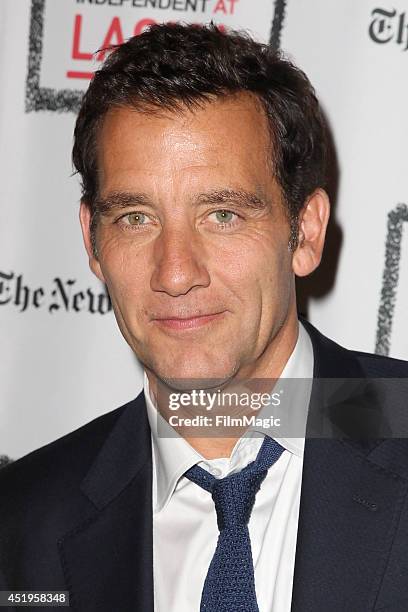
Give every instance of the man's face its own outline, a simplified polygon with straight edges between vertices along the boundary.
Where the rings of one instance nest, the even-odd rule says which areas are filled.
[[[296,316],[291,252],[288,247],[290,232],[282,201],[282,193],[271,171],[270,152],[271,146],[266,116],[250,95],[241,95],[213,101],[192,112],[153,114],[138,112],[130,108],[119,108],[107,114],[98,138],[99,184],[101,214],[96,231],[97,259],[91,257],[92,270],[107,284],[119,326],[125,338],[140,360],[161,379],[208,378],[227,380],[236,375],[248,376],[268,371],[259,367],[279,353],[285,361],[290,353],[284,355],[285,329],[290,325],[295,338]]]

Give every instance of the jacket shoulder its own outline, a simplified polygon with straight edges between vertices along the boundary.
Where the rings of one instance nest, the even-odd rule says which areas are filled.
[[[65,463],[69,473],[73,473],[80,463],[82,471],[87,468],[83,459],[94,457],[112,427],[126,406],[122,406],[89,422],[77,429],[5,466],[0,472],[0,487],[4,486],[9,479],[21,478],[26,474],[35,473],[37,477],[43,471],[50,473],[58,466],[59,471],[61,467],[61,462]]]
[[[361,351],[351,350],[342,346],[336,342],[322,334],[319,330],[303,317],[298,317],[308,333],[311,339],[313,347],[315,362],[315,377],[320,378],[334,378],[338,377],[343,378],[354,377],[361,378],[365,377],[374,378],[401,378],[408,377],[408,362],[393,358]]]
[[[133,402],[129,403],[97,418],[83,426],[7,465],[0,470],[0,495],[2,502],[0,509],[0,531],[8,522],[14,523],[16,516],[26,515],[29,508],[31,515],[40,514],[44,508],[58,508],[60,512],[65,505],[68,516],[71,507],[85,504],[85,499],[80,490],[80,484],[101,448],[123,412]]]
[[[376,354],[368,353],[360,351],[351,351],[369,377],[374,377],[383,378],[393,377],[397,378],[408,377],[408,361],[397,359]]]
[[[127,404],[95,419],[82,427],[6,466],[0,470],[0,578],[2,571],[8,584],[16,588],[37,587],[41,584],[60,588],[64,582],[57,544],[65,535],[96,516],[98,511],[93,502],[82,490],[81,484],[108,440],[113,434],[122,416],[126,411],[132,413],[137,404],[137,399]],[[41,563],[37,562],[41,552]]]

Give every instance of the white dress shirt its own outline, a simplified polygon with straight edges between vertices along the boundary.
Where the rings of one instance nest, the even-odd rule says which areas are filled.
[[[240,470],[255,459],[263,439],[259,432],[267,435],[267,431],[254,427],[238,440],[229,458],[205,459],[182,437],[159,437],[157,433],[157,420],[162,418],[156,409],[150,394],[148,380],[145,373],[144,386],[148,416],[152,432],[153,470],[153,565],[155,612],[199,612],[202,589],[209,565],[213,556],[219,534],[214,503],[209,493],[182,475],[192,466],[198,464],[219,479]],[[260,612],[290,612],[296,544],[303,460],[304,438],[275,438],[285,449],[278,461],[271,467],[257,494],[248,527],[251,541],[257,599]],[[310,339],[303,326],[299,323],[299,334],[296,345],[280,378],[300,378],[312,380],[313,370],[313,351]],[[310,386],[301,399],[305,420],[310,397]]]

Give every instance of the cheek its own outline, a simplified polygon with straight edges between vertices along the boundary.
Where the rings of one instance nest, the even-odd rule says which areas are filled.
[[[99,251],[99,263],[112,298],[117,301],[121,301],[133,297],[139,297],[148,283],[148,279],[149,259],[145,249],[136,248],[136,245],[114,238],[107,237],[101,240]]]
[[[255,309],[260,302],[270,302],[278,300],[288,291],[291,285],[292,273],[292,255],[289,251],[285,228],[282,229],[283,238],[272,237],[270,228],[262,232],[257,232],[250,236],[243,236],[236,240],[226,241],[213,251],[212,269],[217,271],[217,275],[222,281],[224,285],[229,287],[240,297],[241,301],[251,305]]]

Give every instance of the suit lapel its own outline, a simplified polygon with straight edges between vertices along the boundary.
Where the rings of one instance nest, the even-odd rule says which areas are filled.
[[[150,436],[143,393],[137,399],[126,407],[82,483],[82,491],[95,505],[95,513],[73,531],[67,534],[59,543],[60,554],[72,606],[77,612],[112,612],[112,610],[153,612],[152,514],[152,499],[151,494],[152,472]]]
[[[308,437],[305,443],[305,449],[292,603],[292,612],[304,612],[320,610],[373,610],[381,584],[407,488],[407,480],[387,465],[381,465],[381,441],[354,442],[337,439],[315,439]],[[322,336],[308,324],[305,324],[313,343],[315,362],[314,378],[343,378],[364,377],[361,367],[352,354]],[[315,414],[310,424],[312,431],[316,429]],[[312,392],[311,403],[316,402],[316,393]]]

